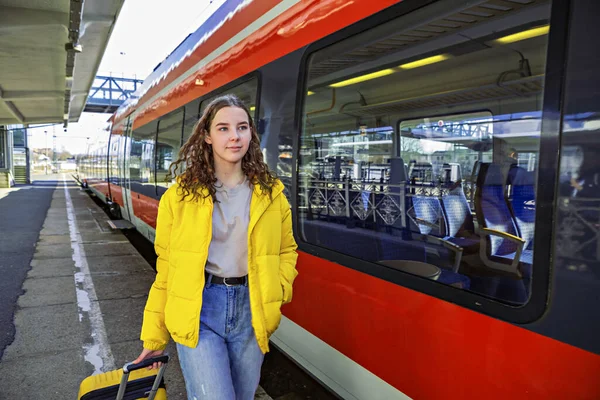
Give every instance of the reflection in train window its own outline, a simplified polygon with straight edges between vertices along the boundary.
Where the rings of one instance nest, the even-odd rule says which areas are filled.
[[[176,161],[178,156],[179,150],[181,146],[183,123],[183,109],[180,108],[164,116],[159,120],[158,127],[158,134],[156,148],[156,177],[157,193],[160,197],[166,190],[166,189],[173,180],[167,183],[167,177],[169,173],[169,168],[172,162]]]
[[[584,152],[582,146],[564,145],[561,152],[561,162],[559,174],[559,195],[567,197],[576,197],[581,186],[580,182],[581,180],[580,172],[584,159]]]
[[[307,82],[298,168],[298,217],[300,237],[306,242],[386,266],[399,274],[408,273],[515,305],[526,304],[531,294],[535,200],[549,13],[549,1],[531,1],[505,11],[491,7],[485,18],[468,9],[473,6],[438,2],[313,53],[308,61]],[[440,22],[443,17],[458,13],[473,16],[452,24]]]
[[[556,239],[556,252],[558,259],[558,271],[566,269],[579,280],[583,277],[590,282],[597,281],[600,276],[600,211],[600,161],[598,157],[599,146],[596,139],[600,133],[600,118],[597,112],[588,112],[580,114],[567,115],[563,123],[563,137],[559,173],[557,220],[561,229],[557,230]]]

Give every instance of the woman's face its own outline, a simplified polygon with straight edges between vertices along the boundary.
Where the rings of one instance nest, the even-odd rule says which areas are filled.
[[[209,132],[205,139],[208,144],[212,145],[215,163],[229,163],[234,164],[241,163],[242,159],[248,150],[252,135],[247,113],[243,109],[236,107],[224,107],[217,112],[211,124]]]

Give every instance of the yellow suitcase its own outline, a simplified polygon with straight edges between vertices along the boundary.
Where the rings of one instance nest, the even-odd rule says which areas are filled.
[[[83,380],[80,386],[78,397],[79,400],[136,400],[140,399],[157,400],[166,400],[167,398],[163,377],[165,369],[169,360],[169,356],[165,353],[164,355],[145,360],[138,364],[128,363],[121,369],[111,371],[101,374],[90,376]],[[145,368],[155,362],[161,362],[164,364],[158,369],[148,370]]]

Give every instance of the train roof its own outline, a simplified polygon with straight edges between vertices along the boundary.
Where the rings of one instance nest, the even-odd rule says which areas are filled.
[[[137,93],[116,111],[113,125],[122,126],[126,117],[135,112],[134,129],[160,117],[239,78],[250,74],[269,62],[304,46],[401,1],[397,0],[356,0],[342,3],[338,0],[324,0],[300,2],[293,0],[228,0],[201,26],[170,54],[144,82]]]
[[[145,79],[143,83],[133,95],[121,105],[114,115],[112,120],[117,123],[136,109],[136,106],[144,101],[174,80],[177,75],[174,70],[186,60],[190,58],[198,48],[202,46],[213,36],[220,30],[224,30],[235,31],[236,27],[225,26],[234,16],[239,13],[248,5],[253,2],[250,0],[227,0],[194,32],[189,34],[163,61],[156,66],[151,74]],[[238,26],[238,31],[244,27]]]

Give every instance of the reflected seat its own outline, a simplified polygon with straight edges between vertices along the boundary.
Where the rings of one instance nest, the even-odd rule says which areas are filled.
[[[525,240],[524,251],[533,251],[533,243],[535,227],[535,179],[533,171],[527,171],[523,168],[514,165],[510,168],[507,180],[507,184],[510,188],[509,204],[518,232],[518,236]]]
[[[480,256],[485,266],[489,268],[511,273],[521,277],[529,278],[531,274],[532,251],[526,248],[527,241],[520,237],[518,228],[505,196],[505,186],[502,171],[500,165],[492,163],[480,163],[477,178],[477,185],[475,195],[475,206],[478,223],[480,227]]]
[[[300,231],[306,241],[345,254],[367,261],[374,262],[385,260],[404,260],[430,263],[441,268],[441,273],[437,281],[462,288],[468,288],[470,284],[469,278],[455,271],[455,267],[452,261],[455,256],[455,246],[438,238],[438,241],[428,241],[426,235],[424,240],[407,240],[397,236],[393,236],[387,233],[358,227],[350,228],[343,224],[320,220],[304,220],[299,224]]]
[[[462,178],[458,176],[457,181],[453,182],[452,187],[447,193],[442,196],[441,205],[446,228],[446,235],[445,239],[463,248],[464,254],[469,254],[476,253],[479,249],[480,239],[476,234],[471,210],[462,185]]]

